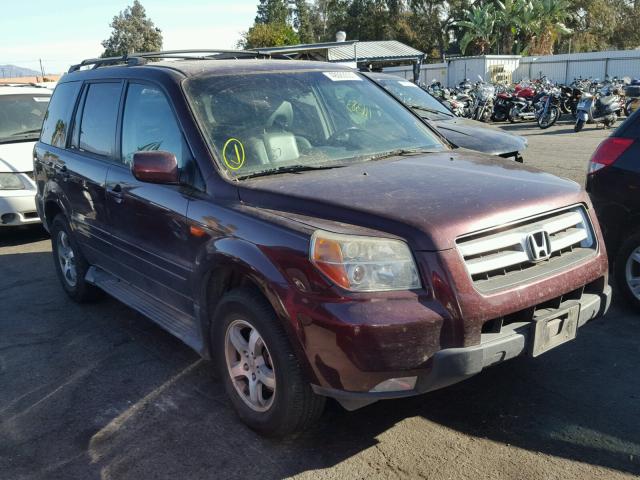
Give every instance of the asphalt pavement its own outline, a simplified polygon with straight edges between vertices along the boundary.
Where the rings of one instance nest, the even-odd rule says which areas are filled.
[[[444,479],[610,479],[635,478],[640,475],[640,316],[627,309],[615,296],[610,314],[580,329],[577,339],[536,359],[520,358],[489,369],[463,383],[419,397],[381,402],[351,413],[331,402],[320,423],[309,431],[284,441],[263,439],[239,423],[209,365],[179,341],[121,303],[107,297],[96,304],[78,305],[67,299],[55,276],[48,237],[40,228],[0,232],[0,479],[265,479],[289,478],[334,479],[411,478]],[[503,125],[504,129],[527,136],[530,145],[524,162],[583,183],[588,157],[608,132],[590,127],[575,135],[568,120],[544,132],[530,125]]]

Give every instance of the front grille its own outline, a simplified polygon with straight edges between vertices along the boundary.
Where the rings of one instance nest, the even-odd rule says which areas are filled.
[[[561,270],[592,255],[596,249],[595,239],[588,215],[582,206],[576,206],[571,208],[532,218],[506,226],[459,238],[456,242],[475,287],[483,293],[504,288]],[[548,237],[549,258],[537,261],[531,245],[531,233],[546,232]]]

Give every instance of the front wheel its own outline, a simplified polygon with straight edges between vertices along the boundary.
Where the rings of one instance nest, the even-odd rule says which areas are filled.
[[[580,132],[583,128],[585,124],[585,121],[581,119],[578,119],[574,127],[574,131],[576,132]]]
[[[217,366],[234,409],[242,421],[255,431],[266,436],[280,437],[306,429],[322,415],[326,399],[314,393],[291,346],[283,327],[271,306],[259,292],[247,289],[239,289],[227,293],[218,304],[213,318],[212,347],[217,356]]]
[[[614,266],[614,272],[617,283],[624,297],[631,306],[640,311],[640,232],[637,232],[625,240],[619,250],[616,256]]]
[[[541,114],[537,119],[537,123],[540,129],[547,129],[555,124],[560,114],[557,106],[550,106],[545,115]]]

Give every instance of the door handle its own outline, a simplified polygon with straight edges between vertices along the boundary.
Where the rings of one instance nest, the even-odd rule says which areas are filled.
[[[57,173],[61,175],[64,181],[68,180],[70,176],[68,169],[64,164],[60,166],[56,164],[55,163],[54,168],[57,172]]]
[[[107,193],[112,197],[116,203],[120,204],[122,203],[124,199],[124,195],[122,191],[122,188],[120,184],[116,184],[116,185],[112,187],[107,189]]]

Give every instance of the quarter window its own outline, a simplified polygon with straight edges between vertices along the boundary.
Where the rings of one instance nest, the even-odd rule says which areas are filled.
[[[80,131],[79,146],[80,150],[108,157],[112,156],[114,152],[115,134],[121,88],[121,83],[96,83],[90,85],[87,93],[82,116]]]
[[[40,139],[43,143],[57,147],[64,148],[71,115],[80,86],[80,82],[70,82],[57,85],[50,102],[48,110],[44,118]]]
[[[188,155],[188,150],[172,109],[164,94],[157,88],[150,86],[138,84],[130,84],[126,98],[122,128],[122,162],[128,165],[132,163],[134,153],[141,151],[164,151],[172,153],[176,156],[179,168],[183,166]]]

